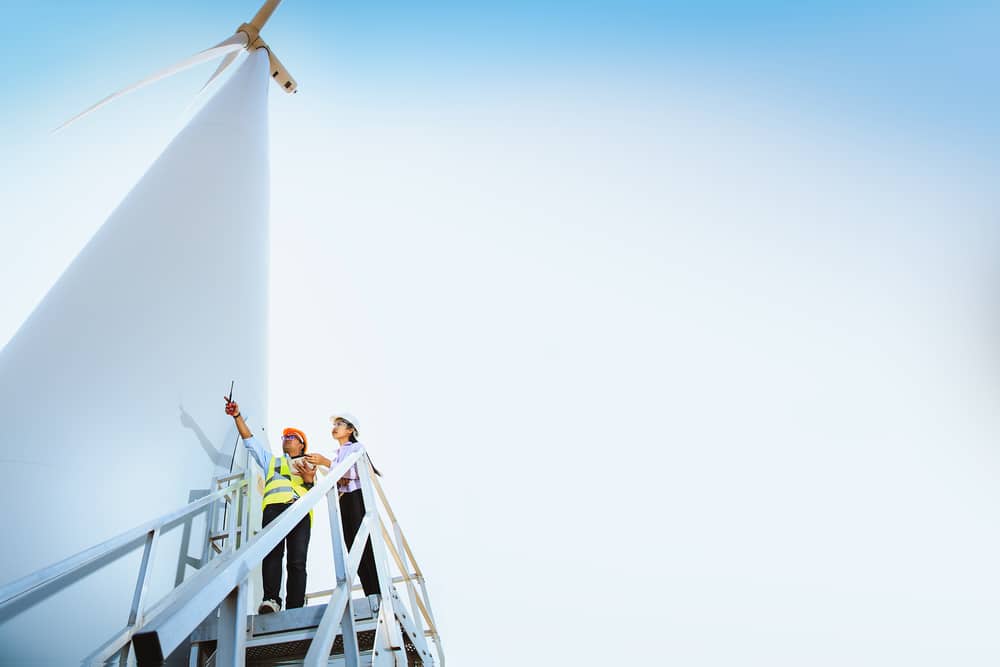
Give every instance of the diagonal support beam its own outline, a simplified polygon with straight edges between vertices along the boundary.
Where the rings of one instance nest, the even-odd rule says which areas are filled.
[[[329,655],[337,634],[338,622],[343,632],[351,632],[344,635],[345,661],[349,664],[348,646],[353,644],[355,665],[358,659],[357,637],[354,631],[353,611],[350,603],[351,583],[354,579],[367,541],[371,533],[370,523],[366,520],[362,523],[354,540],[353,545],[344,565],[345,578],[342,582],[338,566],[338,586],[326,609],[303,663],[305,667],[319,667],[327,664]],[[350,630],[346,627],[348,616]]]
[[[421,661],[427,667],[435,667],[435,662],[429,650],[422,630],[418,629],[417,621],[419,617],[415,614],[410,614],[394,588],[391,591],[392,610],[394,611],[396,619],[403,628],[404,632],[409,636],[413,645],[420,654]]]

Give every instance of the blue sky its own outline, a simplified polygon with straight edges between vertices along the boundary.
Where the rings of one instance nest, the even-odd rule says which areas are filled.
[[[731,79],[734,84],[782,85],[795,89],[798,105],[806,101],[863,122],[869,116],[926,131],[934,128],[957,141],[995,140],[996,93],[988,81],[999,48],[989,31],[998,11],[992,3],[793,3],[519,2],[470,6],[465,3],[347,3],[292,2],[280,7],[267,30],[268,38],[296,72],[311,75],[316,71],[350,79],[478,89],[488,82],[513,85],[521,78],[540,73],[607,84],[621,78],[640,78],[653,85],[667,71]],[[255,11],[241,2],[151,4],[109,2],[20,4],[8,8],[3,37],[17,66],[10,73],[3,101],[16,119],[25,92],[56,112],[63,104],[100,95],[129,79],[217,40]],[[315,76],[301,77],[306,92]]]

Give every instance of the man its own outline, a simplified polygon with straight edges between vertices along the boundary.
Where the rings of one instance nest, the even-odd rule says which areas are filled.
[[[250,454],[265,473],[262,526],[266,526],[273,521],[294,502],[312,488],[315,476],[315,467],[306,463],[307,438],[303,432],[294,428],[285,428],[282,434],[283,456],[276,457],[256,441],[241,414],[239,405],[227,399],[226,413],[234,418],[239,433]],[[312,512],[308,517],[304,517],[264,559],[262,565],[263,601],[258,610],[259,615],[280,611],[282,603],[280,594],[282,576],[281,567],[284,551],[287,545],[288,557],[287,564],[286,609],[304,607],[306,584],[306,559],[311,530]]]
[[[353,546],[354,538],[365,514],[365,507],[362,494],[359,474],[355,463],[338,482],[339,498],[343,531],[349,549]],[[339,444],[339,448],[333,461],[318,454],[311,454],[306,457],[310,464],[332,467],[353,453],[364,450],[364,446],[357,440],[358,432],[357,419],[347,412],[330,418],[332,427],[331,435]],[[364,548],[358,571],[365,595],[369,597],[373,609],[377,609],[379,597],[371,598],[380,594],[377,572],[370,539],[368,539]],[[376,474],[381,474],[373,467]]]

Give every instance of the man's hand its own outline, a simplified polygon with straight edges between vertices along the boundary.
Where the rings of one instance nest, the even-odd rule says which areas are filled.
[[[228,397],[224,396],[226,403],[225,411],[227,415],[234,417],[238,432],[244,440],[251,438],[252,434],[241,414],[239,405]]]
[[[307,461],[314,466],[321,465],[329,468],[332,464],[331,460],[317,453],[310,453],[305,456],[306,461]]]
[[[315,478],[316,468],[302,461],[296,461],[295,466],[296,470],[305,483],[313,483]]]

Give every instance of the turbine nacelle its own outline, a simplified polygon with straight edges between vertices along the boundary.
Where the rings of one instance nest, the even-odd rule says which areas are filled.
[[[297,92],[297,83],[264,40],[259,36],[260,29],[251,22],[240,25],[235,33],[245,35],[247,39],[246,50],[251,51],[262,48],[267,50],[270,64],[270,70],[272,78],[284,91],[290,94]]]

